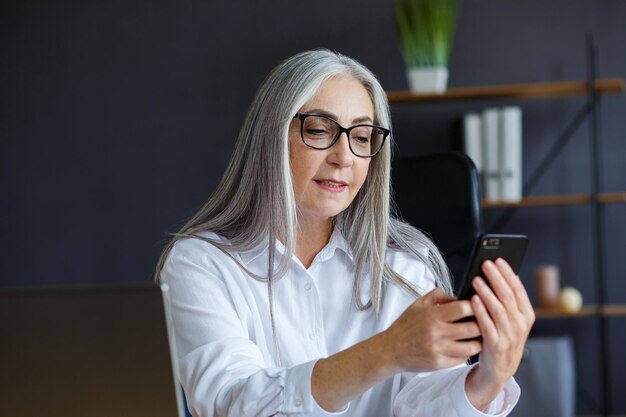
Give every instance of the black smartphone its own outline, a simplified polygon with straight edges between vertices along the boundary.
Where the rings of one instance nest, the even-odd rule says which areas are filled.
[[[475,293],[472,283],[473,279],[478,276],[484,277],[481,267],[482,263],[487,260],[495,260],[498,258],[502,258],[508,262],[516,274],[518,274],[521,266],[528,243],[528,239],[526,235],[503,234],[482,234],[476,241],[472,253],[471,259],[465,274],[461,289],[459,293],[459,299],[469,300]]]

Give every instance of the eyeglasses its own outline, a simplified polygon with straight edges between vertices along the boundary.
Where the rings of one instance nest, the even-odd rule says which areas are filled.
[[[373,157],[381,150],[385,140],[390,133],[390,130],[378,126],[366,124],[360,124],[345,128],[332,119],[322,115],[303,113],[298,113],[293,117],[301,120],[301,137],[304,144],[312,148],[322,150],[332,147],[340,138],[341,134],[345,132],[348,138],[349,148],[354,155],[365,158],[369,158]]]

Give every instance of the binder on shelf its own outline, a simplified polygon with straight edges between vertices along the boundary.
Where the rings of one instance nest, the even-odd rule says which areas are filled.
[[[498,108],[487,108],[483,110],[482,116],[483,158],[484,198],[491,201],[500,200],[500,130],[499,125],[500,113]]]
[[[520,107],[516,106],[503,107],[500,111],[500,160],[499,164],[500,174],[500,182],[499,199],[506,202],[519,202],[522,198],[522,111]]]
[[[464,127],[464,151],[472,160],[476,167],[480,177],[482,177],[483,170],[482,139],[482,135],[481,116],[476,113],[468,113],[464,115],[463,125]]]
[[[463,115],[463,140],[464,150],[474,162],[479,173],[484,199],[493,202],[497,201],[508,202],[520,202],[522,197],[522,109],[518,106],[509,106],[501,108],[487,108],[483,110],[482,114],[470,112]]]

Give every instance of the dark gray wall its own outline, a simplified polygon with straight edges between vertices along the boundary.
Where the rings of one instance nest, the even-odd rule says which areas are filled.
[[[221,176],[239,127],[256,87],[279,60],[300,50],[325,46],[355,57],[373,70],[387,89],[406,89],[403,62],[396,43],[390,1],[259,2],[255,1],[171,1],[49,2],[15,1],[2,5],[0,24],[0,286],[47,285],[151,280],[153,267],[168,232],[172,232],[202,204]],[[477,85],[582,79],[586,76],[584,36],[592,32],[600,49],[600,77],[626,77],[626,2],[615,0],[580,0],[526,1],[465,0],[462,6],[451,63],[450,86]],[[533,296],[532,268],[541,263],[558,263],[564,284],[580,287],[587,302],[595,301],[593,267],[590,257],[590,209],[583,207],[524,209],[515,215],[505,230],[527,233],[531,240],[527,261],[521,274]],[[508,102],[393,106],[393,117],[399,156],[452,149],[458,146],[458,119],[465,111]],[[582,98],[522,102],[524,117],[524,169],[527,176],[577,110],[585,103]],[[579,412],[595,412],[600,397],[597,384],[596,321],[589,319],[538,322],[536,334],[566,333],[575,335],[580,383]],[[608,95],[602,103],[602,122],[604,191],[626,191],[623,161],[626,155],[626,97]],[[588,124],[584,124],[538,185],[536,194],[589,192]],[[610,302],[625,302],[626,205],[607,206],[607,291]],[[611,319],[612,411],[626,413],[626,398],[618,395],[626,382],[623,354],[625,319]],[[498,214],[486,213],[487,225]]]

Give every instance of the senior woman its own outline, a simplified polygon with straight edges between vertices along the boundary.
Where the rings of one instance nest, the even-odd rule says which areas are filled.
[[[204,206],[187,222],[166,247],[157,266],[156,279],[168,284],[181,381],[194,416],[261,416],[284,415],[321,416],[476,416],[509,414],[521,393],[513,378],[535,316],[525,290],[507,263],[502,260],[482,264],[486,279],[474,279],[477,295],[470,301],[453,298],[448,270],[437,248],[422,232],[392,216],[390,196],[391,122],[386,94],[372,73],[357,61],[326,49],[299,53],[278,65],[259,88],[243,125],[224,176]],[[480,354],[478,364],[466,365],[468,357]],[[458,321],[474,314],[476,321]]]

